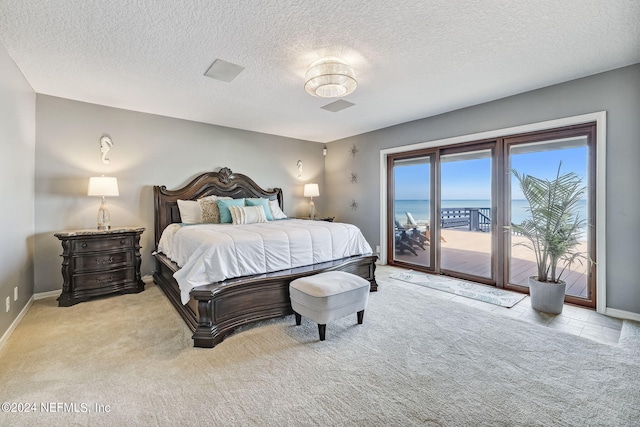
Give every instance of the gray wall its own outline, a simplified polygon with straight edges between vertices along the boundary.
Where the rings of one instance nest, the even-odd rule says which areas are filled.
[[[640,193],[637,189],[640,174],[640,64],[627,67],[436,116],[329,143],[326,161],[325,177],[331,214],[359,226],[372,246],[380,243],[379,162],[380,150],[400,146],[556,119],[607,110],[606,246],[607,268],[607,307],[640,314],[640,286],[634,266],[640,259]],[[351,168],[358,174],[358,182],[350,185],[347,174]],[[359,203],[358,210],[352,210],[349,203],[353,198]],[[350,156],[349,149],[355,145],[358,151],[355,157]]]
[[[52,233],[66,229],[95,228],[100,199],[86,196],[88,177],[102,174],[117,177],[121,196],[107,199],[113,226],[142,226],[147,228],[142,237],[142,275],[151,274],[154,265],[150,254],[153,248],[153,212],[152,185],[164,185],[171,190],[184,185],[199,173],[215,170],[225,166],[236,172],[248,175],[264,188],[281,187],[284,191],[284,211],[290,216],[308,215],[308,200],[302,197],[303,183],[320,182],[321,197],[317,199],[317,211],[324,213],[324,161],[321,145],[313,142],[297,140],[78,102],[44,95],[37,95],[37,124],[35,158],[35,293],[60,289],[62,284],[60,269],[62,247]],[[99,139],[107,132],[115,143],[109,153],[110,164],[106,165],[101,162]],[[297,160],[303,160],[303,177],[298,179]]]
[[[3,243],[0,247],[0,257],[2,264],[0,271],[0,337],[4,334],[33,294],[33,245],[34,223],[34,159],[36,104],[36,95],[8,54],[0,43],[0,169],[1,173],[0,186],[0,196],[3,207],[0,211],[0,227]],[[5,312],[5,300],[9,295],[11,306],[9,313]],[[18,301],[13,301],[13,291],[18,286]]]

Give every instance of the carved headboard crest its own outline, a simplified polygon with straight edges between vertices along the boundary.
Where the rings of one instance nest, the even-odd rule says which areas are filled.
[[[231,181],[233,173],[229,168],[225,167],[224,167],[220,169],[219,174],[219,180],[223,183],[228,185]]]

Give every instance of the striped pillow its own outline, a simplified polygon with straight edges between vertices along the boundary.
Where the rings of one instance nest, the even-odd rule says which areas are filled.
[[[265,212],[262,206],[229,206],[229,210],[231,214],[232,222],[233,225],[242,224],[263,223],[267,222]]]

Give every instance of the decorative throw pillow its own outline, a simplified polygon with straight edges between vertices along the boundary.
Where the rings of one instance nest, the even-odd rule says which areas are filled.
[[[189,224],[197,224],[202,223],[202,213],[200,205],[197,201],[187,200],[177,200],[179,210],[182,223]]]
[[[274,219],[269,206],[269,199],[263,198],[246,198],[245,200],[246,206],[262,206],[265,212],[265,216],[267,221],[271,221]]]
[[[202,212],[202,223],[220,223],[220,212],[217,204],[217,200],[231,200],[231,197],[223,197],[212,195],[214,196],[208,196],[198,199]]]
[[[282,210],[281,210],[277,200],[269,200],[268,205],[269,203],[269,208],[272,214],[273,219],[283,219],[287,218],[287,217]]]
[[[261,206],[229,206],[229,210],[231,215],[233,224],[242,224],[263,223],[267,222],[264,210]]]
[[[218,198],[217,202],[220,214],[220,223],[231,223],[232,221],[231,214],[229,210],[229,206],[244,206],[245,202],[245,198],[237,199],[222,199]]]

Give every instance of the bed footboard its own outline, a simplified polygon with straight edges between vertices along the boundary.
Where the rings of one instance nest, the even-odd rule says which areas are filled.
[[[332,270],[346,271],[369,280],[372,292],[377,290],[377,284],[375,280],[375,266],[376,256],[357,256],[283,271],[240,278],[194,288],[191,292],[191,297],[197,301],[197,310],[195,311],[188,305],[181,305],[179,291],[172,275],[176,267],[161,254],[157,254],[157,269],[153,278],[167,295],[174,306],[193,332],[194,347],[212,348],[219,343],[236,328],[249,323],[292,314],[289,296],[289,283],[298,278]]]

